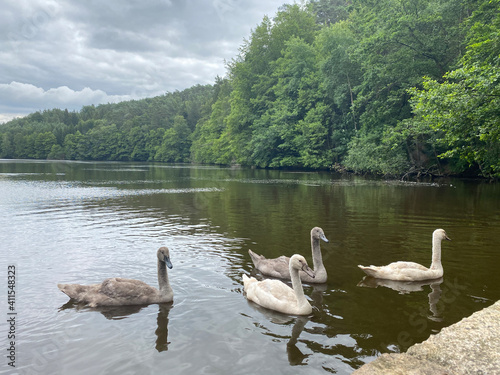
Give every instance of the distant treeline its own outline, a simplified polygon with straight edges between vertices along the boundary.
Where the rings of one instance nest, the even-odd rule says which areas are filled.
[[[35,113],[0,126],[0,158],[11,158],[181,162],[220,164],[238,164],[258,167],[331,169],[391,175],[420,174],[464,174],[500,178],[500,0],[311,0],[305,5],[283,5],[273,19],[265,17],[241,47],[239,55],[227,64],[227,77],[217,77],[213,85],[199,86],[153,98],[96,106],[85,106],[78,112],[56,109]]]

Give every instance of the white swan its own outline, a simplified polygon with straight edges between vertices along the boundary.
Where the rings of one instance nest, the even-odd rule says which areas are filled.
[[[172,264],[169,256],[169,249],[166,247],[160,247],[157,252],[157,263],[159,290],[139,280],[120,278],[109,278],[105,280],[100,284],[85,285],[73,284],[58,284],[58,288],[64,293],[78,302],[85,303],[92,307],[101,306],[142,305],[146,304],[172,302],[173,298],[173,292],[169,282],[166,267],[172,268]]]
[[[313,263],[313,268],[315,277],[310,276],[306,273],[302,271],[299,272],[300,277],[303,282],[312,283],[326,283],[327,279],[327,273],[323,263],[320,245],[320,239],[328,243],[328,240],[320,227],[314,227],[311,231],[311,244]],[[249,250],[249,254],[255,266],[263,275],[290,280],[291,278],[289,267],[290,257],[282,256],[272,259],[268,259]]]
[[[305,259],[303,256],[296,254],[291,257],[289,265],[293,289],[281,281],[277,280],[266,279],[259,281],[252,277],[250,278],[243,274],[244,289],[247,299],[252,301],[259,305],[272,310],[287,314],[302,315],[309,315],[312,311],[312,307],[305,297],[298,271],[302,270],[314,278],[314,272],[309,268]]]
[[[429,280],[441,278],[444,272],[441,262],[441,244],[442,240],[450,240],[443,229],[437,229],[433,232],[432,247],[432,262],[430,268],[427,268],[417,263],[411,262],[394,262],[386,266],[364,266],[358,265],[367,275],[375,278],[392,280],[407,281],[412,281]]]

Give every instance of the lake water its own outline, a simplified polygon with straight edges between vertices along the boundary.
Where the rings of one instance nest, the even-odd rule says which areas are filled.
[[[155,164],[22,161],[4,160],[0,162],[0,256],[4,296],[7,301],[7,266],[16,267],[15,332],[15,369],[9,367],[5,353],[1,356],[0,373],[27,374],[240,374],[269,373],[292,374],[347,374],[385,352],[399,352],[500,299],[500,185],[474,181],[442,180],[431,184],[367,179],[324,172],[298,172]],[[323,257],[329,276],[328,284],[303,287],[313,307],[313,315],[299,318],[270,312],[247,301],[242,291],[241,274],[255,274],[247,249],[272,257],[302,253],[312,266],[309,231],[315,226],[321,226],[330,242],[322,244]],[[112,276],[139,279],[157,287],[156,250],[163,245],[170,247],[173,269],[168,271],[174,294],[173,304],[122,308],[93,309],[72,304],[57,288],[57,282],[91,284]],[[443,243],[444,278],[430,285],[359,285],[364,275],[357,265],[386,264],[399,259],[431,264],[431,235],[435,228],[444,228],[452,241]],[[7,307],[2,303],[2,349],[8,346],[6,327]]]

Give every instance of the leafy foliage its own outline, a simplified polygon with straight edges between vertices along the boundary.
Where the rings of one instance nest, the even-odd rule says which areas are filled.
[[[189,162],[191,141],[190,136],[201,116],[208,100],[212,96],[213,86],[206,86],[195,86],[181,92],[168,93],[162,96],[142,100],[95,106],[85,106],[79,113],[56,109],[37,112],[23,118],[14,120],[0,127],[0,158],[23,158],[83,160],[153,161]]]
[[[357,172],[396,175],[429,173],[438,174],[467,172],[492,177],[500,177],[499,75],[500,37],[499,0],[310,0],[307,4],[282,5],[273,18],[265,16],[241,47],[239,55],[227,64],[227,77],[216,77],[214,85],[200,86],[143,100],[84,107],[78,112],[56,109],[35,113],[0,126],[0,157],[216,163],[278,168],[341,168]]]
[[[477,166],[483,176],[500,177],[500,45],[498,41],[500,26],[500,16],[499,1],[488,1],[471,18],[469,23],[473,24],[469,32],[467,50],[461,61],[461,67],[446,74],[444,83],[427,78],[422,90],[413,89],[415,118],[412,126],[421,127],[423,123],[440,134],[441,138],[437,140],[443,148],[440,158],[456,158],[464,163],[457,163],[457,172],[462,172],[466,167]],[[483,23],[487,13],[487,23]]]

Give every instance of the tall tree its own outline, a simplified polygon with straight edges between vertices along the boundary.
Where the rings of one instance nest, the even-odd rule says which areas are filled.
[[[163,141],[156,154],[155,160],[165,162],[185,162],[189,161],[190,149],[191,144],[189,136],[191,133],[186,120],[181,116],[179,115],[174,118],[174,124],[172,128],[166,130],[164,134]]]
[[[446,74],[444,83],[427,77],[422,90],[413,89],[415,119],[409,124],[415,128],[425,128],[424,124],[443,136],[437,141],[447,150],[439,155],[444,158],[457,158],[464,163],[455,166],[458,172],[463,171],[465,167],[477,166],[483,176],[500,177],[500,43],[500,0],[487,0],[468,22],[470,26],[466,53],[461,61],[461,67]]]
[[[409,154],[423,152],[414,148],[415,143],[408,142],[409,150],[401,143],[390,143],[390,134],[400,121],[411,117],[411,107],[409,99],[408,89],[422,84],[422,77],[426,75],[438,79],[459,61],[464,35],[461,23],[468,15],[469,9],[464,3],[454,0],[435,1],[417,0],[384,0],[382,1],[356,1],[350,24],[354,33],[360,42],[353,51],[353,56],[360,64],[363,74],[362,82],[356,89],[355,109],[359,116],[360,130],[349,146],[349,154],[345,161],[348,167],[354,169],[365,168],[370,159],[382,161],[374,162],[370,170],[379,173],[400,173],[408,167]]]
[[[317,27],[313,13],[296,4],[283,6],[272,21],[267,16],[252,34],[251,39],[242,49],[240,58],[230,66],[230,76],[232,80],[233,91],[231,97],[231,112],[227,119],[227,133],[231,134],[230,141],[235,160],[241,163],[252,164],[253,153],[255,157],[252,139],[256,137],[262,139],[263,127],[253,124],[257,121],[261,123],[270,115],[265,113],[270,109],[277,98],[274,89],[278,78],[273,72],[276,67],[274,63],[280,58],[286,47],[286,42],[294,38],[299,38],[310,44],[314,41]]]

